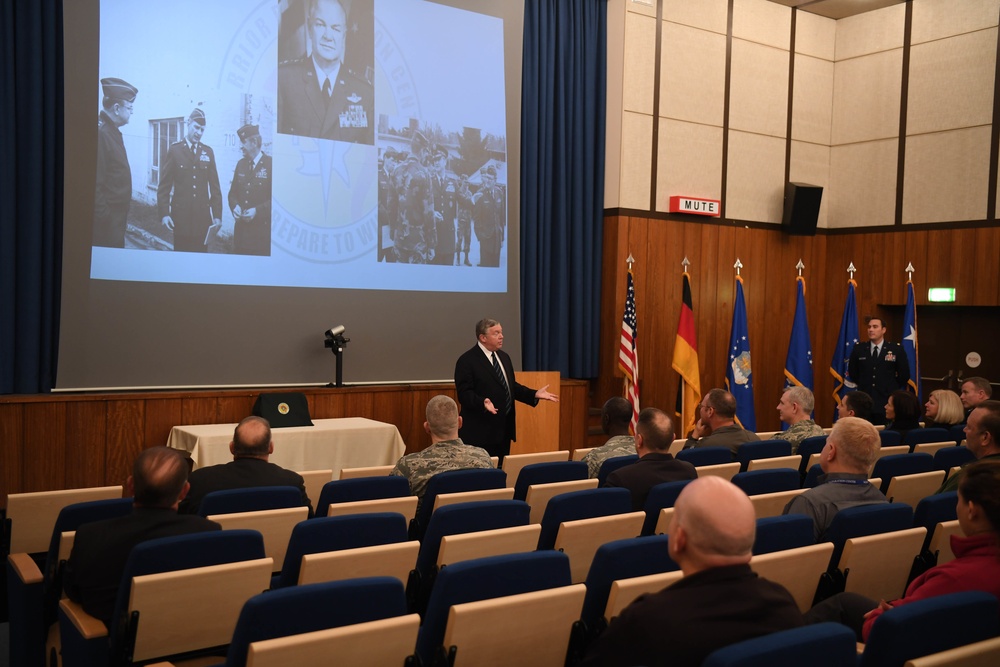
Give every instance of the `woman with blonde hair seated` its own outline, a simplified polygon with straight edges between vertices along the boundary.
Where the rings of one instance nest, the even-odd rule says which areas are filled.
[[[932,391],[925,405],[925,428],[937,427],[948,429],[954,425],[963,423],[965,419],[965,413],[960,398],[955,392],[945,389],[939,389]]]

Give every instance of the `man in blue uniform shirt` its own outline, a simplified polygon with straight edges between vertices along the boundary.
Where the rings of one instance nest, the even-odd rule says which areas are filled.
[[[106,78],[101,80],[103,94],[102,109],[99,115],[96,178],[93,231],[93,245],[97,246],[123,248],[132,188],[131,171],[120,128],[129,122],[137,92],[136,88],[123,80],[115,78]]]
[[[199,108],[195,108],[188,118],[188,130],[185,139],[170,146],[160,173],[157,195],[158,214],[164,226],[174,232],[174,251],[206,252],[209,242],[221,226],[222,198],[216,163],[213,150],[201,142],[206,122],[205,113]]]
[[[372,145],[374,141],[374,95],[372,85],[365,79],[350,71],[344,64],[347,18],[345,9],[338,0],[314,0],[310,3],[306,27],[312,46],[311,54],[304,58],[280,63],[278,71],[278,128],[281,133]]]
[[[237,131],[244,156],[237,164],[228,196],[228,203],[234,218],[234,247],[237,254],[270,255],[272,172],[271,157],[261,151],[262,141],[258,126],[247,123]]]

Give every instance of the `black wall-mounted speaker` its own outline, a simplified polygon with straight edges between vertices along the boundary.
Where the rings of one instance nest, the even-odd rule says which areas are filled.
[[[786,234],[810,236],[815,235],[823,190],[822,186],[789,182],[786,186],[783,212],[782,227]]]

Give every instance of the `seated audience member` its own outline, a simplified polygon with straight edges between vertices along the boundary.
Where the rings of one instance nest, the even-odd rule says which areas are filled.
[[[743,428],[735,423],[736,409],[736,398],[729,392],[723,389],[715,388],[707,393],[699,406],[699,417],[683,448],[699,447],[728,446],[732,452],[734,460],[739,446],[746,442],[759,441],[759,437],[754,433]]]
[[[145,450],[138,456],[126,484],[128,493],[134,498],[134,508],[130,515],[81,525],[76,532],[74,543],[65,571],[65,592],[72,601],[80,603],[86,612],[110,626],[119,586],[128,557],[133,547],[150,539],[202,532],[221,530],[219,524],[197,516],[178,515],[178,504],[188,492],[188,461],[179,451],[163,447],[154,447]]]
[[[429,481],[437,473],[452,470],[476,468],[492,468],[493,464],[489,454],[485,449],[465,444],[457,434],[462,423],[457,404],[449,396],[439,395],[431,398],[426,407],[424,429],[431,437],[431,445],[421,451],[403,456],[397,463],[390,474],[407,478],[410,485],[411,494],[422,499]]]
[[[915,395],[907,391],[898,390],[891,393],[885,407],[887,423],[884,430],[900,432],[901,437],[905,437],[909,431],[921,428],[919,421],[921,416],[919,400]]]
[[[861,641],[866,641],[876,618],[888,609],[935,596],[968,591],[984,591],[1000,598],[1000,461],[981,461],[969,465],[962,472],[958,490],[957,515],[963,536],[951,536],[951,545],[956,559],[930,569],[912,581],[901,599],[890,602],[873,600],[855,593],[840,593],[820,603],[805,615],[807,623],[838,621],[853,629]]]
[[[847,417],[839,420],[833,428],[820,455],[820,464],[824,474],[819,477],[819,485],[795,497],[784,507],[783,514],[803,514],[813,519],[816,540],[820,541],[838,511],[849,507],[889,502],[879,489],[868,482],[868,474],[877,457],[881,444],[878,432],[871,423],[856,417]]]
[[[845,395],[838,406],[838,418],[851,417],[857,417],[865,420],[870,421],[873,405],[872,398],[864,391],[856,390]]]
[[[983,402],[991,399],[992,391],[991,385],[987,379],[982,377],[975,376],[965,379],[961,387],[960,400],[965,410],[966,420],[973,410]]]
[[[932,391],[925,405],[925,428],[935,427],[948,429],[952,426],[964,423],[965,416],[961,400],[955,392],[943,388]]]
[[[635,454],[635,438],[629,434],[629,428],[632,416],[632,406],[625,398],[618,396],[607,400],[602,409],[602,431],[610,437],[605,444],[587,453],[582,459],[588,465],[588,474],[590,478],[596,478],[604,461],[610,458]]]
[[[789,428],[774,435],[774,439],[782,439],[790,442],[793,454],[797,452],[799,445],[805,438],[824,435],[824,430],[811,417],[814,407],[815,399],[812,391],[805,387],[799,386],[785,388],[777,406],[778,413],[781,421],[789,425]]]
[[[966,437],[966,445],[978,460],[1000,460],[1000,401],[988,400],[979,404],[970,414],[964,430]],[[957,490],[960,479],[959,473],[948,476],[937,493],[949,492]]]
[[[621,468],[610,474],[604,486],[625,488],[630,491],[632,500],[632,509],[637,512],[643,509],[650,490],[653,486],[665,482],[697,479],[697,471],[691,463],[676,460],[668,451],[674,439],[674,429],[670,417],[657,408],[645,408],[640,413],[636,429],[635,444],[635,451],[640,457],[638,462]]]
[[[679,565],[685,577],[657,593],[642,595],[626,608],[592,644],[582,665],[598,665],[696,667],[714,650],[736,642],[803,625],[802,617],[791,594],[779,584],[760,578],[749,566],[756,525],[754,510],[747,496],[729,481],[710,475],[687,484],[678,498],[669,530],[668,552]]]
[[[250,416],[242,420],[237,426],[229,448],[235,460],[228,463],[200,468],[190,474],[191,490],[180,506],[180,512],[194,514],[198,513],[202,499],[210,492],[225,490],[271,486],[293,486],[301,491],[302,506],[312,505],[306,493],[303,478],[296,472],[282,468],[268,460],[274,449],[269,422],[262,417]]]

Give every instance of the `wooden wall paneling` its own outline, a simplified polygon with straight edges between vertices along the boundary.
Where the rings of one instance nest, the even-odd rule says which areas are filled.
[[[671,368],[673,346],[678,313],[673,301],[679,291],[673,279],[681,267],[681,250],[675,242],[677,224],[655,219],[648,226],[647,243],[643,251],[643,302],[640,314],[644,319],[640,330],[639,347],[640,363],[643,373],[640,377],[641,407],[656,407],[670,412],[668,400],[675,392],[668,389],[675,375]]]
[[[692,262],[689,271],[691,278],[693,306],[699,357],[700,385],[702,395],[715,386],[721,386],[721,376],[714,368],[728,341],[729,322],[719,315],[727,308],[721,302],[728,297],[730,309],[732,296],[731,273],[720,273],[720,265],[731,266],[732,262],[727,256],[726,261],[720,261],[719,250],[719,236],[723,228],[717,225],[689,223],[685,238],[688,256]],[[724,335],[724,339],[720,346],[719,341]]]
[[[251,415],[254,402],[255,402],[259,393],[247,393],[245,394],[226,394],[218,397],[215,419],[217,423],[237,423],[246,417]],[[312,407],[310,404],[310,414],[312,414]],[[307,393],[307,402],[310,397]]]
[[[373,397],[373,390],[360,389],[348,392],[345,402],[345,417],[361,417],[371,419],[378,419],[374,412]]]
[[[24,406],[15,404],[0,404],[0,503],[0,507],[5,509],[7,505],[7,496],[12,493],[22,492],[23,432],[23,418]]]
[[[979,236],[979,232],[989,232],[995,230],[983,229],[964,229],[948,233],[952,238],[950,258],[945,257],[942,263],[946,263],[946,276],[940,284],[931,286],[956,287],[956,305],[997,305],[994,295],[987,296],[987,291],[991,290],[991,285],[987,284],[980,285],[976,288],[976,273],[991,266],[995,268],[997,249],[1000,245],[1000,239],[994,237],[992,241],[993,245],[979,245],[988,239]],[[984,265],[979,265],[979,252],[991,256]],[[994,274],[992,289],[996,289],[996,275]]]
[[[918,290],[918,299],[922,291],[924,301],[917,301],[923,304],[926,300],[927,288],[938,286],[950,286],[953,281],[951,269],[954,265],[952,261],[952,240],[957,234],[949,230],[940,229],[928,231],[926,268],[923,274],[923,279],[915,284],[921,286]]]
[[[182,402],[180,398],[158,398],[150,397],[145,400],[144,442],[147,447],[156,446],[165,446],[171,430],[173,426],[181,424],[182,408]]]
[[[966,243],[962,243],[967,252],[957,266],[969,263],[969,259],[972,254],[970,250],[974,248],[974,259],[975,272],[967,288],[973,297],[968,303],[975,305],[1000,305],[1000,265],[998,265],[998,255],[1000,255],[1000,228],[994,227],[965,230],[966,239],[971,242],[972,248]]]
[[[740,228],[735,232],[738,251],[745,266],[743,270],[745,277],[744,287],[747,306],[748,329],[752,346],[752,359],[754,379],[754,405],[759,429],[778,427],[774,410],[768,410],[769,405],[777,400],[774,396],[781,384],[777,378],[784,361],[783,349],[787,350],[787,333],[790,321],[787,316],[774,317],[768,297],[769,292],[776,292],[768,285],[775,280],[770,277],[772,271],[782,273],[782,279],[775,282],[787,284],[795,278],[787,278],[782,266],[768,266],[768,230]],[[777,244],[783,254],[788,251]],[[775,357],[780,354],[780,360],[775,364]],[[782,295],[782,300],[789,298]]]
[[[906,279],[905,267],[911,262],[914,268],[913,279],[915,303],[918,306],[927,304],[927,293],[929,266],[929,248],[930,232],[926,230],[915,230],[906,234],[904,240],[904,271],[902,275],[902,286],[900,287],[902,303],[906,303],[907,294],[905,285]],[[901,340],[905,333],[899,332],[897,340]],[[933,261],[937,261],[936,257]]]
[[[105,475],[102,484],[123,484],[130,473],[135,459],[146,446],[144,439],[145,400],[138,397],[107,401],[105,457]],[[188,423],[216,423],[214,422],[184,422]],[[206,403],[215,401],[201,400]]]
[[[43,491],[53,489],[65,488],[66,438],[66,402],[46,402],[24,405],[23,464],[23,491]]]
[[[343,392],[335,390],[331,390],[310,394],[311,402],[310,407],[312,416],[319,419],[330,418],[337,418],[345,416],[346,408],[346,397]]]
[[[569,450],[585,446],[587,437],[588,407],[588,383],[580,380],[568,380],[563,378],[560,385],[560,441],[558,445],[560,449]]]
[[[430,399],[436,395],[444,393],[457,400],[454,390],[444,391],[440,388],[418,387],[411,392],[411,402],[408,414],[402,415],[400,419],[396,424],[406,445],[406,453],[411,453],[423,450],[430,444],[430,436],[423,430],[423,424],[426,419],[426,406]],[[477,443],[468,443],[474,445]]]
[[[98,486],[105,477],[105,461],[104,450],[106,439],[106,408],[104,403],[87,401],[66,402],[65,463],[65,487],[71,488]]]
[[[181,413],[181,425],[198,424],[210,424],[219,423],[217,416],[217,394],[206,392],[199,392],[194,394],[187,395],[182,397]]]
[[[406,391],[387,391],[375,393],[373,397],[374,413],[374,419],[380,421],[397,425],[405,444],[412,440],[402,426],[412,413],[414,392]]]

